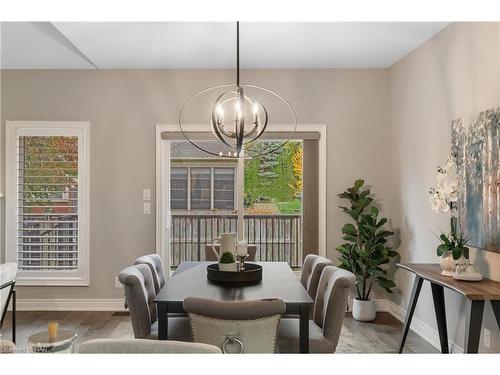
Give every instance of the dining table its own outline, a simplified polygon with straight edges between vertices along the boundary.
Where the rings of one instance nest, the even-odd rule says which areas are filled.
[[[161,289],[154,300],[157,306],[158,322],[158,340],[168,340],[168,315],[175,313],[185,313],[183,306],[184,299],[191,296],[226,301],[239,301],[274,298],[282,299],[286,305],[285,315],[299,319],[299,352],[304,353],[309,353],[309,316],[313,300],[309,295],[288,263],[284,262],[251,262],[262,266],[262,281],[252,285],[231,285],[215,283],[207,279],[207,266],[215,262],[197,261],[183,261]]]

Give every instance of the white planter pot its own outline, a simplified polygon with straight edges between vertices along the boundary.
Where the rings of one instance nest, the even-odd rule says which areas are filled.
[[[445,276],[453,276],[456,266],[451,251],[446,251],[441,257],[440,262],[440,266],[442,270],[441,274]]]
[[[220,271],[231,272],[236,272],[237,270],[237,263],[235,262],[231,263],[220,263],[218,264],[219,268]]]
[[[369,322],[375,320],[376,316],[375,300],[362,301],[355,298],[353,301],[352,314],[354,319],[358,321]]]

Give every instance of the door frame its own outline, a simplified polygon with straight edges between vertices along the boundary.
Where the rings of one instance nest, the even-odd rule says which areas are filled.
[[[160,255],[168,271],[170,267],[169,261],[170,243],[169,239],[171,219],[170,218],[170,202],[168,198],[170,193],[170,181],[168,172],[170,169],[170,146],[169,141],[162,139],[161,132],[179,132],[179,128],[178,124],[157,124],[155,137],[156,139],[156,187],[155,191],[156,197],[156,253]],[[295,132],[317,132],[320,134],[319,145],[319,158],[318,162],[319,178],[318,206],[319,234],[319,255],[326,258],[326,237],[327,201],[326,197],[327,187],[327,128],[326,124],[297,124]],[[207,130],[206,124],[192,124],[183,126],[183,130],[187,132],[198,132]],[[274,132],[280,132],[281,129],[289,127],[289,125],[277,125],[268,125],[267,130]]]

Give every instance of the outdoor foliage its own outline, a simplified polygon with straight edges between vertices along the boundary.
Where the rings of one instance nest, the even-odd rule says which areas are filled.
[[[26,202],[34,205],[38,205],[50,204],[50,199],[68,191],[72,186],[77,184],[76,180],[77,176],[76,162],[78,158],[78,142],[76,137],[48,136],[49,137],[37,136],[26,136],[20,140],[23,152],[24,174],[24,190]]]
[[[293,173],[294,179],[291,186],[296,197],[302,193],[302,180],[303,160],[303,156],[302,147],[298,147],[295,151],[292,156],[292,163]]]
[[[301,187],[299,192],[297,187],[302,186],[301,178],[302,172],[302,146],[301,142],[289,142],[283,147],[273,151],[279,144],[278,142],[258,142],[247,149],[247,155],[252,158],[245,162],[244,191],[244,203],[246,208],[252,207],[259,202],[266,202],[278,204],[280,202],[294,202],[300,197]],[[269,152],[263,155],[255,156],[264,152]]]
[[[364,184],[364,180],[358,179],[351,188],[337,196],[349,201],[349,207],[339,206],[343,211],[351,217],[353,223],[347,223],[342,227],[343,239],[347,242],[336,248],[340,253],[341,267],[353,273],[356,277],[356,286],[359,300],[369,300],[372,287],[375,282],[388,293],[392,293],[391,289],[395,286],[395,282],[386,278],[387,273],[381,266],[388,263],[393,257],[398,256],[397,252],[386,246],[387,238],[394,234],[384,229],[387,218],[378,218],[379,210],[372,205],[373,200],[370,196],[370,189],[361,190]]]

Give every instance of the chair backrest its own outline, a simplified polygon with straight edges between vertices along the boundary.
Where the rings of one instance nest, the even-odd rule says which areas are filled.
[[[151,254],[142,256],[135,260],[135,265],[142,264],[146,264],[149,266],[153,276],[154,283],[156,294],[158,294],[160,290],[164,285],[166,280],[163,265],[161,258],[158,254]]]
[[[285,303],[279,299],[269,299],[228,302],[195,297],[189,297],[184,300],[183,307],[189,316],[193,341],[214,345],[221,349],[225,353],[273,353],[275,349],[278,325],[281,317],[285,310]]]
[[[329,265],[334,265],[329,259],[316,255],[312,254],[308,254],[305,258],[303,263],[301,275],[301,283],[307,291],[311,298],[315,299],[321,274],[324,268]]]
[[[145,264],[141,264],[128,267],[119,273],[119,280],[124,286],[126,298],[129,310],[135,338],[145,338],[149,336],[151,332],[151,326],[157,319],[157,313],[154,299],[156,295],[154,285],[153,277],[149,266]]]
[[[348,297],[351,289],[355,284],[356,279],[354,274],[346,270],[333,266],[326,266],[321,275],[317,295],[314,306],[314,321],[318,326],[322,327],[323,336],[333,344],[334,351],[337,346],[345,314],[348,301]]]
[[[221,353],[220,349],[215,346],[207,344],[175,341],[154,340],[144,339],[94,339],[81,344],[79,353],[93,354],[94,353],[120,353],[124,354],[137,353],[170,353],[175,354],[188,353],[192,354],[211,353],[216,354]]]
[[[4,285],[15,282],[17,273],[17,263],[9,262],[0,265],[0,285]],[[2,322],[8,307],[8,301],[10,292],[13,288],[13,284],[12,284],[0,290],[0,315]]]
[[[248,244],[247,247],[248,256],[245,261],[255,261],[256,252],[257,250],[257,246],[252,244]],[[205,245],[205,260],[208,261],[217,261],[217,259],[215,255],[212,250],[212,245]],[[216,245],[214,246],[218,254],[220,251],[220,245]]]

